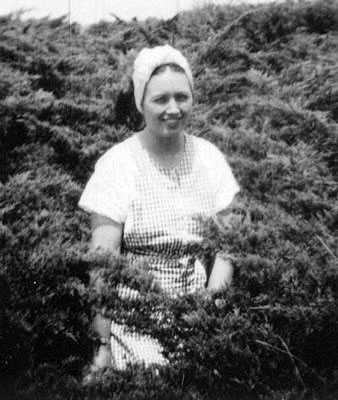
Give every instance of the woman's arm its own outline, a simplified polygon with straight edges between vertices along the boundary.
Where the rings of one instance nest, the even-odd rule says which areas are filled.
[[[91,251],[96,252],[109,252],[119,254],[122,237],[123,225],[116,222],[108,218],[95,213],[93,213],[91,219],[92,234],[91,247]],[[101,344],[97,353],[94,358],[92,369],[97,369],[102,368],[111,364],[110,338],[111,320],[99,313],[95,315],[93,322],[93,329],[97,332],[101,339]],[[103,280],[96,271],[90,272],[90,282],[98,293],[100,293],[104,284]]]
[[[233,274],[233,265],[231,259],[226,257],[226,256],[219,253],[215,255],[207,286],[207,290],[214,291],[220,290],[226,288],[231,285]],[[220,230],[221,232],[225,232],[233,226],[237,222],[242,218],[233,212],[234,200],[230,206],[226,209],[220,212],[215,216],[214,221]]]

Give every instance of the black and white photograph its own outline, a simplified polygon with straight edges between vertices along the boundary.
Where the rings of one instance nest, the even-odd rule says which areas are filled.
[[[0,7],[0,400],[338,400],[338,0],[2,0]]]

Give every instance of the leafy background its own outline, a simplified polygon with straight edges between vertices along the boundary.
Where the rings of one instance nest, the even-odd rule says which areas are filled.
[[[0,34],[0,340],[0,397],[6,399],[300,399],[337,399],[338,357],[338,202],[338,6],[334,0],[308,2],[301,1],[261,6],[206,6],[182,13],[167,21],[159,20],[101,22],[85,30],[75,23],[68,25],[65,18],[22,21],[20,14],[1,17]],[[121,257],[88,255],[89,217],[77,207],[78,199],[98,157],[106,150],[142,126],[142,120],[135,110],[129,78],[133,60],[141,47],[170,43],[184,52],[191,63],[195,79],[195,109],[187,132],[209,139],[225,153],[242,188],[236,212],[243,217],[229,231],[221,232],[210,223],[206,245],[233,253],[236,268],[234,284],[231,290],[207,299],[196,295],[170,301],[153,287],[144,267],[133,268]],[[95,336],[90,327],[91,314],[96,307],[107,306],[116,319],[124,318],[131,328],[150,333],[161,342],[171,365],[158,371],[134,368],[120,373],[111,368],[98,375],[95,383],[86,386],[81,381],[92,356]],[[140,290],[143,296],[130,304],[117,297],[114,285],[121,280]],[[106,291],[99,297],[89,285],[89,270],[97,268],[107,281]],[[154,319],[154,308],[160,311]]]

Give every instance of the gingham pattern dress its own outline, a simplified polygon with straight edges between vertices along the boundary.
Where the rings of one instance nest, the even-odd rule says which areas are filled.
[[[224,209],[228,206],[239,189],[236,181],[223,155],[216,147],[206,140],[185,134],[185,147],[183,156],[179,164],[174,168],[168,169],[159,165],[142,145],[136,134],[111,149],[100,158],[78,204],[86,210],[106,216],[124,225],[122,245],[122,253],[134,260],[145,259],[155,280],[169,296],[173,296],[195,292],[204,288],[206,283],[206,270],[196,255],[203,239],[203,218],[211,216]],[[147,366],[154,364],[166,364],[159,343],[151,337],[128,332],[126,327],[112,321],[112,351],[113,363],[117,369],[125,369],[128,363],[143,363]],[[120,296],[130,296],[137,295],[125,287],[120,286]]]

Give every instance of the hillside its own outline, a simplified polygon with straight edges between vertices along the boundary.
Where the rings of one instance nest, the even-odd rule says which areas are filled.
[[[159,20],[102,22],[85,30],[76,24],[67,25],[66,18],[22,21],[19,16],[0,16],[0,382],[0,398],[22,400],[39,399],[182,399],[186,400],[241,399],[289,400],[294,399],[337,399],[338,366],[338,3],[328,0],[307,3],[303,1],[261,6],[207,6],[180,14],[168,21]],[[123,258],[95,257],[87,253],[90,234],[88,216],[77,207],[78,199],[99,155],[143,125],[133,103],[130,82],[132,63],[141,47],[170,43],[182,51],[190,61],[195,79],[195,107],[187,132],[209,139],[225,153],[241,188],[237,212],[244,217],[229,232],[223,233],[210,223],[205,251],[213,247],[230,251],[235,259],[235,277],[232,289],[208,299],[194,295],[170,301],[152,287],[150,279],[142,267],[132,269]],[[94,336],[90,328],[90,315],[95,308],[107,306],[116,319],[126,318],[131,328],[157,336],[172,363],[158,374],[140,369],[120,373],[111,369],[99,376],[96,385],[84,386],[81,379],[92,357]],[[117,297],[113,285],[121,279],[141,291],[143,300],[135,300],[133,317],[127,313],[130,305]],[[110,283],[100,299],[89,285],[89,271],[98,267]],[[154,321],[151,310],[161,306],[162,318]]]

